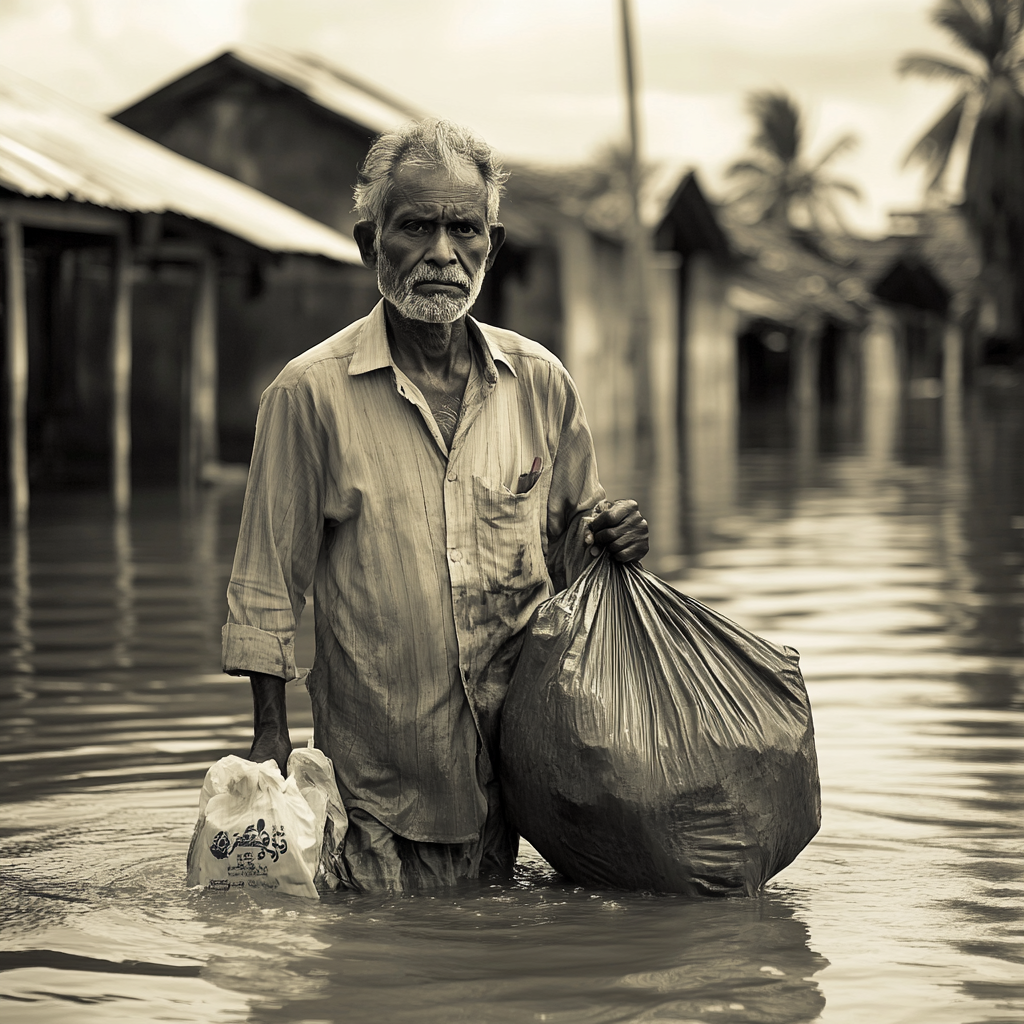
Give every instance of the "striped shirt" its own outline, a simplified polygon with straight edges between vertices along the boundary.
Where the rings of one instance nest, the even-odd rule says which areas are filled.
[[[317,745],[332,758],[346,805],[364,809],[402,837],[421,842],[466,842],[478,837],[487,813],[485,786],[493,777],[498,716],[525,626],[534,608],[575,574],[584,555],[580,514],[602,499],[592,441],[574,385],[559,361],[540,345],[507,331],[468,321],[475,357],[450,452],[421,393],[391,358],[382,302],[371,314],[290,362],[263,395],[236,554],[228,591],[229,616],[224,631],[224,671],[295,678],[294,635],[308,585],[313,583],[316,655],[308,680]],[[541,458],[541,476],[529,491],[517,495],[517,481]]]

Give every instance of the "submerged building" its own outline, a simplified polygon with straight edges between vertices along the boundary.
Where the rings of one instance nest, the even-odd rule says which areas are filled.
[[[360,264],[353,240],[246,185],[178,155],[99,114],[89,111],[9,71],[0,72],[0,214],[4,244],[8,481],[14,518],[25,518],[30,486],[61,487],[110,483],[117,509],[127,508],[132,479],[196,481],[219,471],[218,397],[224,381],[237,373],[222,351],[225,291],[243,291],[254,276],[284,260],[302,260],[345,273]]]

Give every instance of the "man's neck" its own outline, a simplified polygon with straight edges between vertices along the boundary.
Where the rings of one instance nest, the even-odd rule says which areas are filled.
[[[402,315],[389,301],[385,300],[385,315],[389,345],[396,364],[405,372],[415,377],[422,373],[445,380],[465,377],[468,373],[471,356],[468,333],[465,316],[451,323],[436,323],[409,319]]]

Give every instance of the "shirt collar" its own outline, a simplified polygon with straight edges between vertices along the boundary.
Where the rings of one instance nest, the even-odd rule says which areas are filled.
[[[381,299],[364,321],[348,370],[350,377],[394,365],[387,338],[383,299]]]
[[[349,364],[348,374],[352,376],[395,365],[388,344],[383,298],[374,308],[365,320],[351,360]],[[483,372],[485,380],[492,384],[497,382],[496,363],[500,362],[516,377],[516,370],[491,333],[491,329],[470,317],[471,335],[478,341],[484,363]]]
[[[469,323],[477,329],[473,332],[482,342],[481,348],[484,359],[484,377],[490,383],[497,383],[497,374],[495,364],[499,362],[506,366],[513,376],[517,377],[516,370],[507,356],[498,344],[489,326],[481,324],[473,318],[469,317]]]

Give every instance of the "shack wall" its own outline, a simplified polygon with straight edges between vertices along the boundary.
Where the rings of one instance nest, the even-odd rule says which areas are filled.
[[[624,290],[625,273],[622,247],[592,234],[576,221],[565,220],[559,232],[559,259],[564,361],[577,386],[591,429],[599,448],[635,433],[636,421],[634,370],[629,352],[628,339],[629,325]]]
[[[238,265],[226,267],[222,273],[219,294],[219,341],[218,416],[221,460],[230,463],[247,463],[251,454],[256,415],[261,394],[288,361],[369,313],[379,299],[375,278],[368,270],[300,256],[290,256],[264,268],[255,282],[250,268]]]

